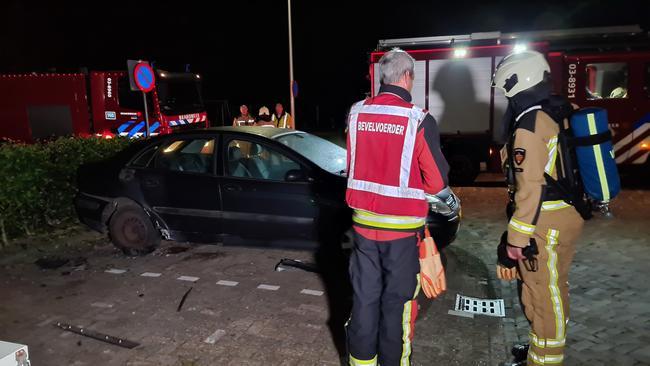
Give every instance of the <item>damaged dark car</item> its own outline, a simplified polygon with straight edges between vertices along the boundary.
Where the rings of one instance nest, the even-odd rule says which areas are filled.
[[[319,245],[349,245],[351,241],[351,211],[345,202],[346,178],[346,150],[333,143],[305,132],[263,127],[220,127],[160,136],[135,142],[111,159],[81,166],[78,172],[78,194],[75,200],[75,207],[81,221],[97,231],[108,234],[113,244],[128,255],[141,255],[153,251],[163,239],[178,241],[233,244],[268,247],[316,249]],[[459,226],[459,218],[452,222],[431,210],[426,221],[440,250],[454,240]]]
[[[344,200],[346,181],[345,175],[346,155],[345,149],[318,137],[304,132],[262,127],[221,127],[155,137],[134,143],[111,159],[82,166],[78,172],[79,192],[74,202],[80,220],[91,228],[108,234],[113,244],[129,255],[147,254],[159,245],[161,239],[196,242],[213,242],[294,248],[313,248],[329,240],[340,240],[351,224],[351,213]]]

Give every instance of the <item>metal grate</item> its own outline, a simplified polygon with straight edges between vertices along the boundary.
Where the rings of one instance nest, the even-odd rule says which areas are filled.
[[[458,294],[456,298],[455,309],[457,311],[461,311],[469,313],[497,317],[505,317],[505,308],[503,299],[481,299]]]

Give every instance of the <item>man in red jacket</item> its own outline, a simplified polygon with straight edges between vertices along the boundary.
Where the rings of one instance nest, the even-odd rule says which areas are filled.
[[[396,49],[385,54],[379,62],[382,85],[377,96],[358,102],[351,107],[348,123],[348,182],[346,200],[352,209],[355,234],[355,246],[350,265],[350,274],[354,293],[352,313],[347,328],[350,365],[410,366],[411,343],[417,310],[415,299],[421,284],[427,297],[435,297],[445,289],[443,265],[431,261],[437,253],[432,241],[421,241],[431,246],[420,245],[429,208],[427,195],[437,203],[447,205],[453,215],[460,210],[459,202],[447,185],[448,165],[440,149],[439,134],[436,122],[432,116],[410,102],[414,76],[414,60],[406,52]]]

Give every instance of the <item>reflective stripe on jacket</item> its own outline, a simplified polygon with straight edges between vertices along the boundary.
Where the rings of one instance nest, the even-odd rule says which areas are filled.
[[[392,230],[416,230],[422,227],[428,212],[428,205],[425,199],[425,192],[435,194],[446,186],[448,166],[440,151],[437,127],[434,119],[420,108],[408,102],[410,96],[406,90],[393,86],[383,86],[378,96],[354,104],[350,110],[348,134],[348,187],[346,195],[347,204],[355,210],[353,221],[361,226]],[[422,123],[426,119],[430,135],[436,136],[428,141]]]

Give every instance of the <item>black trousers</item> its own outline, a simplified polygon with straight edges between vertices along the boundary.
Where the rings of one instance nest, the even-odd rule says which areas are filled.
[[[377,365],[377,360],[381,366],[410,366],[411,344],[415,319],[417,315],[417,303],[415,299],[419,290],[419,254],[417,244],[419,238],[416,234],[406,238],[389,241],[374,241],[355,233],[355,248],[350,260],[350,275],[353,288],[353,304],[351,316],[347,326],[348,347],[351,365]]]

